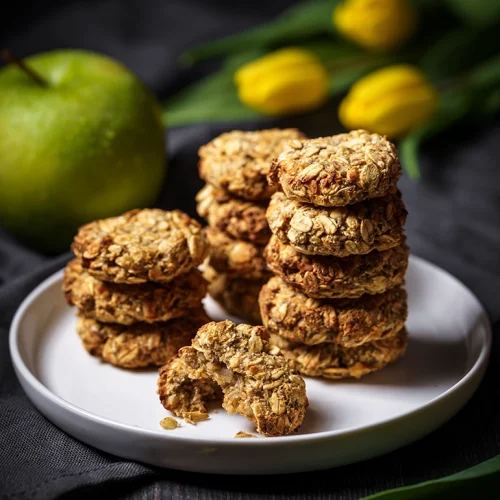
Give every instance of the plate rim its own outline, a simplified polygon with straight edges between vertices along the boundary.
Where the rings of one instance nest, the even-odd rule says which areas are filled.
[[[123,431],[139,436],[152,437],[166,441],[187,442],[191,444],[202,443],[203,445],[249,447],[281,445],[318,442],[339,437],[347,437],[402,422],[431,407],[441,404],[478,375],[479,379],[475,391],[481,382],[489,361],[493,341],[491,321],[483,304],[473,292],[459,279],[443,268],[423,258],[410,254],[410,260],[444,274],[470,295],[480,308],[479,324],[483,331],[484,341],[477,359],[464,376],[448,389],[424,404],[393,417],[387,418],[377,422],[356,427],[323,431],[311,434],[293,435],[252,440],[236,440],[232,437],[180,436],[157,430],[147,429],[116,421],[91,412],[65,400],[54,393],[37,378],[23,361],[18,345],[19,325],[27,310],[36,299],[63,277],[64,268],[57,271],[38,284],[25,298],[19,306],[13,318],[9,331],[9,350],[16,375],[22,385],[23,380],[34,391],[64,412],[69,413],[74,416],[114,430]],[[467,400],[460,405],[460,409],[466,404]],[[32,398],[25,392],[26,396],[33,402]]]

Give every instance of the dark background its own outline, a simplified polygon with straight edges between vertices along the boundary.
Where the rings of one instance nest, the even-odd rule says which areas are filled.
[[[151,499],[156,498],[230,499],[265,498],[326,498],[355,499],[386,488],[408,484],[458,471],[498,454],[500,446],[500,412],[496,408],[500,353],[497,339],[486,378],[474,397],[459,414],[437,431],[416,443],[380,458],[328,471],[267,478],[210,476],[173,471],[163,471],[124,461],[89,448],[61,432],[41,416],[26,399],[14,376],[7,350],[7,333],[11,318],[20,302],[37,283],[63,265],[70,256],[48,257],[25,248],[0,229],[0,494],[5,498],[77,498],[84,496]],[[293,2],[256,0],[244,3],[234,1],[154,0],[132,1],[88,1],[15,2],[3,7],[0,17],[0,47],[9,47],[20,57],[56,48],[84,48],[111,55],[133,69],[161,100],[211,68],[210,64],[186,71],[180,71],[177,60],[183,50],[197,43],[241,30],[272,18]],[[465,124],[434,139],[422,151],[422,177],[421,181],[400,180],[400,186],[408,209],[407,236],[412,252],[447,269],[468,285],[485,305],[497,331],[500,315],[500,120],[476,125]],[[194,196],[202,184],[196,171],[197,147],[223,131],[235,128],[255,129],[270,126],[296,126],[311,136],[332,134],[341,131],[333,105],[306,116],[270,122],[229,123],[217,125],[199,125],[169,130],[167,140],[169,171],[164,191],[157,205],[167,209],[180,208],[195,216]]]

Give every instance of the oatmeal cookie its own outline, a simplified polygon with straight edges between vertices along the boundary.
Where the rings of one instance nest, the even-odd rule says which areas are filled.
[[[273,277],[262,287],[259,297],[260,309],[263,323],[270,333],[275,333],[293,342],[299,342],[310,345],[331,342],[346,347],[353,347],[385,337],[394,336],[403,327],[407,317],[407,293],[403,288],[397,287],[379,295],[365,295],[356,299],[316,299],[310,298],[286,283],[280,277]]]
[[[263,252],[268,267],[272,272],[310,297],[317,298],[357,298],[364,294],[379,294],[403,283],[408,264],[409,250],[406,243],[381,252],[375,251],[361,255],[353,255],[343,258],[328,256],[312,256],[296,251],[293,247],[282,242],[274,234]]]
[[[282,241],[289,244],[299,252],[314,255],[331,255],[342,258],[355,254],[365,254],[375,250],[381,251],[400,245],[404,242],[404,229],[407,213],[399,192],[379,198],[376,198],[345,207],[332,208],[316,207],[290,200],[280,191],[273,195],[266,214],[272,232]]]
[[[164,408],[170,411],[179,417],[183,418],[190,423],[194,423],[209,418],[207,404],[207,402],[214,400],[222,400],[222,393],[218,384],[211,379],[200,377],[196,379],[190,378],[191,369],[178,357],[174,357],[168,364],[159,369],[159,377],[157,382],[158,388],[157,393]]]
[[[219,322],[212,322],[201,327],[192,342],[192,346],[181,348],[179,355],[197,377],[214,379],[223,391],[223,407],[230,413],[240,413],[256,424],[257,431],[266,436],[281,436],[289,434],[296,430],[303,422],[308,404],[305,383],[292,367],[293,363],[279,353],[279,349],[271,347],[267,341],[268,335],[263,326],[237,325],[228,320]]]
[[[196,196],[198,214],[207,220],[209,226],[226,233],[233,238],[247,241],[259,244],[265,244],[269,239],[271,234],[266,217],[266,212],[267,204],[239,199],[231,196],[226,192],[207,184]]]
[[[269,185],[266,177],[269,171],[271,160],[278,156],[286,148],[285,141],[306,137],[296,129],[275,129],[252,131],[243,131],[237,130],[220,135],[207,144],[199,148],[199,174],[205,181],[234,195],[249,200],[261,200],[268,199],[275,190]]]
[[[128,325],[139,322],[153,323],[158,322],[163,322],[189,314],[191,310],[201,308],[201,302],[207,292],[207,283],[199,270],[195,269],[179,276],[170,282],[162,284],[150,283],[131,285],[100,281],[87,273],[82,267],[78,260],[74,259],[66,266],[63,283],[63,291],[68,304],[75,306],[87,317],[106,323],[115,323]]]
[[[332,343],[320,344],[312,346],[301,344],[293,343],[275,334],[271,334],[270,342],[274,345],[278,346],[285,356],[294,361],[296,369],[305,376],[322,377],[329,379],[359,378],[372,372],[378,371],[401,358],[405,353],[408,342],[408,335],[406,330],[402,329],[396,336],[365,344],[355,348],[346,348]]]
[[[258,280],[263,278],[268,275],[267,265],[263,256],[264,246],[255,244],[241,240],[236,240],[228,236],[224,233],[208,226],[205,230],[210,247],[209,256],[205,264],[214,268],[217,272],[248,279]]]
[[[272,162],[268,178],[271,186],[280,186],[288,198],[321,206],[344,206],[372,198],[380,197],[397,190],[396,186],[401,173],[401,167],[396,148],[385,136],[361,130],[355,130],[348,133],[327,137],[290,141],[288,149]]]
[[[208,293],[227,313],[235,316],[253,325],[262,325],[258,301],[259,292],[270,276],[271,275],[259,280],[251,280],[228,275],[223,273],[219,273],[209,266],[205,266],[203,275],[209,283],[208,288]]]
[[[92,222],[81,227],[72,244],[73,251],[89,274],[101,280],[132,284],[142,283],[147,281],[166,282],[202,263],[207,254],[208,246],[201,225],[180,210],[168,211],[157,209],[135,209],[120,216]]]
[[[186,317],[172,320],[168,322],[151,324],[139,323],[129,326],[101,323],[91,318],[87,318],[80,313],[77,322],[77,331],[86,350],[92,355],[98,357],[103,361],[119,367],[128,368],[143,368],[149,366],[162,366],[175,356],[180,348],[189,344],[200,326],[210,321],[210,319],[203,310],[196,310]]]

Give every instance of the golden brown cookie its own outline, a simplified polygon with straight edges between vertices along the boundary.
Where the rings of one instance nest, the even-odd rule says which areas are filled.
[[[343,258],[331,256],[319,256],[307,255],[297,251],[291,246],[281,242],[279,238],[273,235],[264,251],[264,256],[269,269],[289,284],[294,286],[308,296],[315,298],[357,298],[364,294],[379,294],[403,283],[408,264],[409,250],[405,244],[380,252],[376,251],[361,255],[353,255]]]
[[[159,377],[157,383],[158,388],[157,393],[164,408],[172,412],[177,416],[184,418],[188,423],[194,423],[209,418],[207,404],[211,400],[222,400],[222,393],[218,384],[209,378],[202,378],[194,379],[190,378],[191,369],[178,357],[175,357],[167,364],[159,370]]]
[[[209,266],[205,266],[203,275],[209,283],[208,288],[208,293],[227,313],[235,316],[253,325],[261,325],[262,323],[258,301],[258,298],[261,288],[266,282],[270,276],[260,280],[251,280],[227,275],[223,273],[219,273]]]
[[[265,260],[263,256],[264,246],[255,244],[241,240],[235,240],[219,230],[208,227],[204,229],[210,246],[209,256],[205,264],[214,268],[217,272],[248,279],[258,280],[265,277],[269,274]]]
[[[201,225],[186,214],[178,210],[168,211],[157,209],[131,210],[120,216],[92,222],[81,227],[72,244],[73,251],[89,274],[101,280],[122,283],[136,284],[148,281],[167,282],[201,264],[207,255],[208,247]]]
[[[405,354],[408,342],[408,335],[406,330],[402,329],[396,336],[369,343],[353,348],[348,348],[332,343],[320,344],[312,346],[301,344],[293,343],[275,334],[271,334],[270,342],[278,347],[285,356],[294,361],[296,369],[305,376],[322,377],[329,379],[359,378],[373,372],[380,370],[399,359]]]
[[[207,144],[199,148],[199,175],[207,182],[236,196],[249,200],[267,200],[275,190],[269,185],[266,177],[269,171],[271,161],[285,149],[287,140],[305,137],[298,129],[274,129],[251,131],[235,130],[218,136]]]
[[[98,357],[103,361],[119,367],[132,369],[153,366],[161,366],[177,355],[178,350],[184,346],[189,345],[199,327],[211,320],[203,310],[199,309],[191,312],[189,316],[172,320],[168,322],[150,324],[142,323],[126,326],[115,324],[101,323],[91,318],[87,318],[80,313],[77,322],[77,331],[86,350],[92,355]]]
[[[407,293],[403,288],[397,287],[379,295],[365,295],[357,299],[314,299],[308,297],[278,277],[273,277],[262,287],[259,297],[259,303],[263,323],[270,333],[275,333],[291,341],[312,345],[329,342],[336,343],[345,347],[353,347],[394,335],[403,328],[408,313],[407,304]]]
[[[314,255],[331,255],[342,258],[355,254],[365,254],[375,250],[381,251],[400,245],[404,242],[404,226],[407,214],[404,204],[399,193],[364,201],[353,205],[336,208],[315,207],[288,199],[281,191],[273,195],[266,214],[271,230],[282,242],[289,244],[299,252]]]
[[[226,233],[233,238],[247,241],[259,244],[265,244],[269,239],[271,234],[266,217],[266,212],[267,204],[260,202],[253,202],[233,197],[226,192],[207,184],[196,196],[198,214],[207,220],[209,226]]]
[[[268,335],[264,327],[241,324],[237,325],[229,320],[218,322],[212,322],[201,327],[192,342],[192,346],[182,348],[179,352],[180,357],[190,370],[190,377],[204,379],[209,378],[218,383],[223,393],[223,407],[230,413],[240,413],[256,424],[257,431],[266,436],[282,436],[295,432],[303,422],[308,404],[305,383],[292,367],[293,363],[280,354],[279,349],[272,348],[267,341]]]
[[[158,322],[163,322],[189,314],[191,310],[201,308],[201,302],[207,292],[207,283],[202,276],[201,272],[195,269],[179,276],[167,283],[162,284],[150,283],[131,285],[100,281],[88,274],[82,267],[78,260],[74,259],[66,266],[63,283],[63,291],[68,304],[76,306],[87,317],[106,323],[116,323],[126,325],[139,322],[153,323]]]
[[[288,149],[272,162],[268,178],[272,186],[280,186],[287,197],[299,201],[321,206],[336,207],[357,203],[364,200],[383,196],[396,190],[397,183],[401,173],[401,167],[395,146],[384,136],[362,130],[355,130],[347,133],[326,137],[290,141]]]

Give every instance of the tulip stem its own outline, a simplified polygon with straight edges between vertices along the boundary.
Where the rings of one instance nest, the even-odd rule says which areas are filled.
[[[334,75],[339,72],[365,67],[371,71],[379,67],[393,63],[396,65],[397,61],[392,60],[385,56],[360,55],[352,58],[348,58],[340,61],[324,61],[323,64],[330,75]]]
[[[41,77],[41,76],[26,65],[23,60],[16,57],[11,51],[7,49],[3,49],[1,53],[1,57],[6,63],[10,64],[14,64],[33,80],[37,85],[44,87],[48,87],[47,81]]]
[[[331,71],[336,71],[346,69],[351,69],[359,65],[369,62],[373,61],[373,57],[369,56],[361,55],[363,56],[358,56],[353,58],[349,58],[344,60],[339,61],[331,61],[323,62],[324,66]]]

